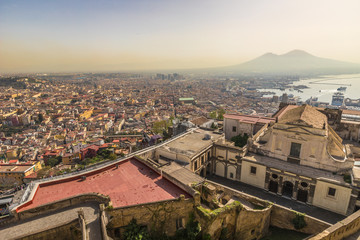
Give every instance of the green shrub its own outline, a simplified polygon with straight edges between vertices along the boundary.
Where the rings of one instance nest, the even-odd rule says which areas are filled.
[[[235,146],[242,147],[243,147],[247,144],[248,136],[245,132],[243,136],[240,134],[237,136],[232,137],[231,140],[231,141],[235,142]]]
[[[301,213],[295,212],[295,216],[292,221],[295,228],[296,229],[301,229],[307,226],[307,225],[304,218],[305,216],[305,214]]]
[[[148,232],[147,231],[146,227],[142,226],[137,224],[135,219],[133,219],[129,222],[131,223],[125,227],[125,230],[123,236],[125,240],[150,240],[150,237]]]

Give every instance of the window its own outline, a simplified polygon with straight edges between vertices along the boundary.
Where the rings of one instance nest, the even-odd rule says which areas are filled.
[[[204,161],[204,156],[202,156],[201,158],[201,162],[203,165]]]
[[[300,158],[298,157],[300,157],[301,145],[302,144],[292,142],[291,144],[290,155],[292,157]]]
[[[194,170],[197,170],[197,161],[194,161]]]
[[[233,132],[236,132],[236,126],[233,126],[232,129]]]
[[[256,175],[256,172],[257,168],[253,166],[251,166],[250,171],[250,173]]]
[[[336,192],[336,189],[329,187],[328,192],[328,196],[330,196],[334,197]]]
[[[232,173],[230,173],[230,178],[234,178],[234,174]]]
[[[184,228],[183,223],[183,219],[182,218],[178,218],[177,220],[176,218],[176,229],[178,230]]]

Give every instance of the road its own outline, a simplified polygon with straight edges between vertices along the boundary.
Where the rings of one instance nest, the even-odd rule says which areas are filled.
[[[293,200],[274,194],[268,192],[263,189],[257,188],[253,186],[240,182],[227,179],[226,178],[213,175],[206,178],[211,181],[215,182],[228,187],[257,197],[266,200],[270,201],[282,206],[301,212],[318,219],[331,224],[335,224],[347,217],[330,211],[329,211],[310,205],[309,205]]]
[[[88,203],[84,203],[65,208],[49,213],[44,214],[31,218],[7,225],[0,228],[0,239],[15,239],[19,237],[24,235],[29,234],[29,229],[33,233],[44,231],[44,230],[53,228],[59,225],[64,224],[78,218],[78,211],[82,208],[85,216],[85,220],[87,224],[87,228],[90,240],[94,239],[95,240],[102,239],[100,224],[99,212],[99,204],[96,202],[90,202]]]

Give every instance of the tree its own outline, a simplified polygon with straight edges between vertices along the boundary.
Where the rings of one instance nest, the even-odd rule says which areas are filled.
[[[46,166],[44,167],[37,172],[37,176],[38,178],[42,178],[46,176],[47,176],[48,173],[50,169],[50,166]]]
[[[167,132],[168,127],[172,126],[172,121],[170,120],[160,120],[162,121],[158,121],[153,123],[153,127],[152,129],[154,133],[161,134],[165,131]]]
[[[216,119],[217,117],[217,112],[216,111],[212,111],[211,113],[210,111],[209,117],[213,119]]]
[[[243,147],[247,144],[248,136],[245,132],[244,135],[239,134],[238,136],[235,136],[231,138],[231,141],[235,142],[235,146],[242,147]]]
[[[225,114],[225,110],[223,108],[219,108],[221,109],[218,109],[218,118],[219,120],[223,120],[224,119],[223,115]]]
[[[45,164],[51,167],[53,167],[57,165],[61,162],[62,158],[61,160],[61,156],[57,156],[59,157],[53,157],[47,160],[47,164]]]
[[[116,154],[112,153],[110,153],[108,158],[111,160],[115,160],[117,158]]]
[[[145,227],[138,225],[135,219],[133,219],[129,222],[131,223],[125,227],[125,230],[123,235],[125,240],[150,240],[150,237]]]

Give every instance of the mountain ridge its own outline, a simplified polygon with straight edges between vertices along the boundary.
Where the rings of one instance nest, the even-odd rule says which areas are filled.
[[[360,73],[360,64],[346,62],[330,59],[318,57],[302,50],[296,49],[280,55],[270,52],[266,53],[254,59],[240,64],[218,68],[215,68],[219,71],[238,73],[270,73],[277,74],[275,73],[298,74],[333,74],[356,73]]]

